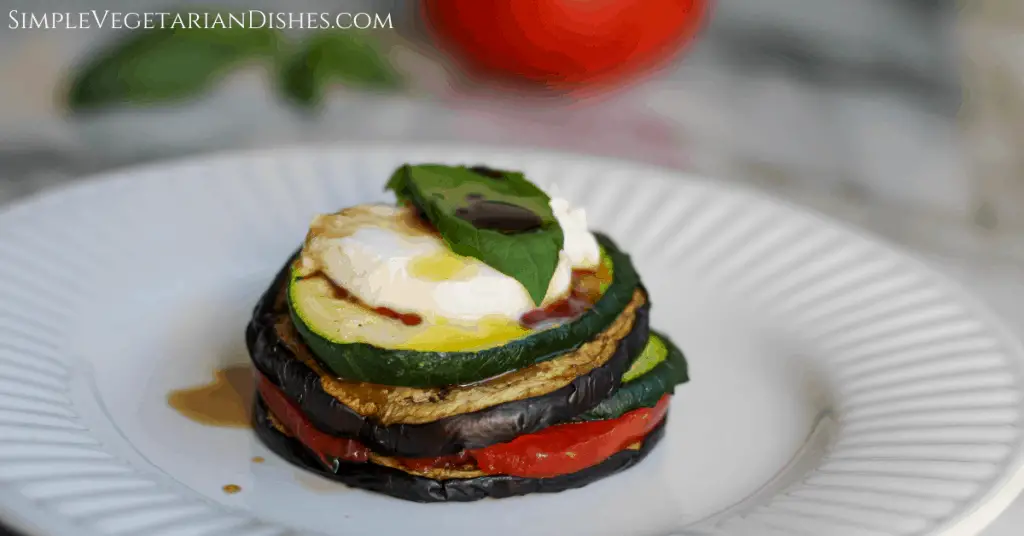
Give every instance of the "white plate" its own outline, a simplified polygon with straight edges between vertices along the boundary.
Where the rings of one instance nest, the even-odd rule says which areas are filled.
[[[795,534],[830,536],[878,534],[973,534],[996,516],[1022,488],[1022,348],[997,321],[958,289],[887,246],[764,196],[653,168],[609,160],[492,149],[377,146],[278,151],[219,157],[132,170],[40,197],[0,214],[0,513],[5,521],[36,535],[144,534],[179,535],[312,533],[358,535],[434,533],[456,535]],[[164,402],[169,390],[205,383],[215,368],[247,361],[242,334],[252,305],[316,213],[356,203],[388,199],[381,186],[395,166],[410,159],[520,167],[543,186],[557,181],[561,193],[587,208],[593,227],[606,230],[631,252],[653,298],[653,325],[675,337],[691,360],[692,381],[679,390],[666,439],[642,465],[578,491],[467,504],[415,504],[318,482],[274,457],[245,430],[201,426],[180,416]],[[225,483],[242,486],[238,494],[222,493]]]

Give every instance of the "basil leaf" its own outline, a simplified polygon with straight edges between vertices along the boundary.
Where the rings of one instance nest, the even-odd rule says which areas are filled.
[[[281,73],[281,86],[286,96],[302,106],[313,107],[321,103],[330,84],[337,81],[349,86],[371,89],[392,89],[402,86],[401,77],[371,42],[351,32],[335,32],[327,31],[314,36],[295,54],[285,64]]]
[[[411,201],[436,228],[454,253],[476,258],[522,283],[536,305],[543,301],[558,263],[564,240],[562,229],[551,211],[549,196],[527,180],[522,173],[477,167],[451,166],[424,164],[403,166],[396,171],[386,185],[400,200]]]
[[[78,111],[128,103],[141,104],[183,100],[206,91],[230,69],[247,60],[275,57],[280,48],[279,34],[271,28],[175,28],[169,27],[135,32],[126,40],[119,42],[83,68],[72,82],[67,103],[72,110]]]

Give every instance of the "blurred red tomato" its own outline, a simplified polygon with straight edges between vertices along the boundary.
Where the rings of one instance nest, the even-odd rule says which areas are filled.
[[[707,13],[709,0],[424,0],[423,9],[428,27],[442,47],[465,60],[471,67],[489,74],[524,79],[550,87],[563,89],[615,82],[650,71],[672,56],[698,32]]]

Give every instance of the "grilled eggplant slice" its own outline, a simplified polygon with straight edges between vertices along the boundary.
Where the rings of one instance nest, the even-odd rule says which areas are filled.
[[[500,498],[537,493],[553,493],[581,487],[624,470],[638,463],[648,455],[664,435],[667,417],[647,436],[638,450],[628,449],[617,453],[599,464],[575,473],[549,478],[528,478],[503,475],[438,480],[413,475],[400,470],[370,463],[338,462],[333,471],[327,470],[301,443],[277,430],[270,421],[265,405],[257,397],[253,418],[256,434],[268,448],[292,464],[312,472],[355,488],[363,489],[410,501],[426,503],[437,502],[468,502],[488,498]]]
[[[319,289],[314,285],[298,284],[289,272],[285,276],[288,280],[289,307],[294,325],[315,356],[321,361],[326,369],[343,378],[377,384],[416,387],[434,387],[469,384],[557,357],[580,346],[608,327],[630,302],[640,281],[628,255],[619,250],[607,235],[596,234],[598,241],[611,262],[613,273],[611,284],[592,308],[570,323],[540,330],[501,345],[469,351],[448,351],[430,352],[384,348],[361,342],[338,342],[331,339],[329,327],[319,328],[315,315],[303,312],[305,303],[318,297],[304,294]],[[324,307],[311,307],[315,311]]]
[[[250,355],[257,369],[299,406],[317,428],[329,434],[357,438],[373,450],[382,454],[415,457],[439,456],[508,441],[520,435],[534,432],[551,425],[568,421],[615,393],[625,372],[642,351],[649,334],[648,317],[649,305],[642,289],[637,290],[642,301],[631,304],[632,325],[624,335],[608,344],[612,349],[603,364],[578,375],[580,367],[568,369],[573,379],[559,388],[543,394],[503,402],[481,409],[441,417],[429,422],[384,424],[379,418],[369,417],[342,402],[326,390],[316,363],[306,363],[296,355],[292,346],[303,342],[283,340],[279,324],[290,320],[282,290],[289,277],[287,266],[261,300],[247,329],[247,339]],[[431,396],[442,397],[444,392],[435,390]]]

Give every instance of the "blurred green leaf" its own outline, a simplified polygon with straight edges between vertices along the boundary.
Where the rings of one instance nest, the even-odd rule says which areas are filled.
[[[249,60],[276,57],[281,47],[281,39],[277,31],[267,28],[254,29],[232,28],[196,29],[165,28],[140,31],[100,55],[80,71],[72,82],[68,98],[68,106],[75,111],[90,110],[123,103],[139,104],[183,100],[197,95],[208,89],[231,68]]]
[[[282,69],[281,86],[286,96],[302,106],[313,107],[321,104],[328,88],[333,82],[340,82],[348,86],[366,89],[390,90],[402,87],[402,79],[385,57],[371,42],[352,32],[336,32],[326,31],[313,36],[298,52],[288,59]]]

